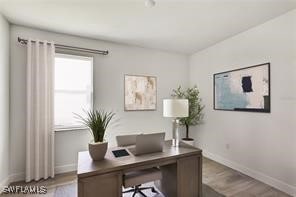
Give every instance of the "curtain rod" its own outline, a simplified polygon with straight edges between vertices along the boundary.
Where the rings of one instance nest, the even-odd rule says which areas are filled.
[[[71,46],[58,44],[55,44],[55,47],[59,49],[63,49],[68,50],[84,52],[89,53],[105,55],[108,55],[109,51],[107,49],[106,51],[102,50],[91,49],[78,47]],[[18,37],[18,42],[24,45],[26,45],[28,41],[29,40],[25,39]],[[37,42],[34,40],[32,40],[32,42]],[[39,43],[44,43],[42,42],[41,42]]]

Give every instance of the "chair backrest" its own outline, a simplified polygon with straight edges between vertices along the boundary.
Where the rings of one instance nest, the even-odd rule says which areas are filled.
[[[116,136],[117,146],[121,147],[135,145],[136,143],[136,136],[139,134],[132,134],[130,135],[124,135]]]
[[[139,155],[144,154],[158,152],[162,152],[163,148],[164,141],[165,137],[165,133],[163,131],[162,133],[144,134],[138,135],[136,136],[136,140],[135,155]]]

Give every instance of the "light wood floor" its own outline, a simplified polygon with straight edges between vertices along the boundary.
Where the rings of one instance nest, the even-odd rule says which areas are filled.
[[[203,162],[203,182],[211,187],[218,192],[226,196],[233,197],[288,197],[290,196],[274,188],[254,179],[225,166],[204,157]],[[77,183],[76,175],[74,172],[57,175],[54,179],[49,180],[45,180],[37,182],[32,182],[28,184],[21,182],[14,183],[13,185],[33,185],[46,186],[49,192],[45,195],[38,195],[41,197],[55,197],[53,196],[62,197],[74,197],[73,194],[76,194],[76,191],[70,191],[77,188],[72,186]],[[29,196],[31,197],[33,195],[2,195],[5,196],[14,196],[18,197]]]
[[[290,196],[272,187],[252,178],[232,169],[211,160],[204,157],[203,162],[203,182],[211,187],[218,192],[226,196],[233,197],[288,197]]]

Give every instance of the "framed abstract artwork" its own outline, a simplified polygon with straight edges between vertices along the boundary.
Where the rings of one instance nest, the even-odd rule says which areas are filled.
[[[124,78],[124,110],[127,111],[135,111],[152,110],[156,110],[157,100],[157,81],[156,77],[151,76],[129,75],[125,75]]]
[[[213,78],[214,84],[214,109],[217,110],[240,111],[257,112],[261,112],[270,113],[270,62],[262,64],[244,68],[223,72],[214,74]]]

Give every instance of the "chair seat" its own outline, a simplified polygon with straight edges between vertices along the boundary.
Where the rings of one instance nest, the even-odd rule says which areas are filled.
[[[161,171],[157,168],[148,168],[150,169],[141,170],[125,173],[124,177],[123,184],[125,188],[130,187],[131,187],[149,182],[157,180],[160,180],[162,177]]]

